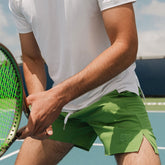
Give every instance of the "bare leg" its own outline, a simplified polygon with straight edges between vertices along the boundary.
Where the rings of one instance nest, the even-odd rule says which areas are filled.
[[[36,165],[55,165],[70,151],[73,146],[73,145],[68,143],[64,143],[47,139],[42,141],[33,139],[31,138],[27,138],[24,142],[19,153],[15,163],[15,165],[31,165],[29,164]]]
[[[140,148],[139,152],[133,153],[119,154],[115,155],[115,157],[117,161],[118,165],[158,165],[162,164],[160,162],[159,155],[155,154],[155,153],[152,147],[145,137],[144,138],[142,144]]]

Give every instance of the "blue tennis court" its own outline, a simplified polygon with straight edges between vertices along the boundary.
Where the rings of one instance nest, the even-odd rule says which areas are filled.
[[[97,139],[94,144],[90,151],[90,152],[85,151],[77,148],[72,149],[72,151],[58,164],[61,165],[77,165],[77,161],[79,165],[85,165],[83,164],[94,165],[92,164],[98,165],[102,164],[103,165],[109,164],[113,165],[117,165],[113,156],[105,156],[104,153],[104,149],[99,139]],[[163,164],[165,164],[165,156],[164,158],[165,152],[165,133],[164,129],[165,121],[165,111],[160,110],[159,112],[156,108],[155,111],[148,111],[149,116],[153,129],[154,132],[157,138],[157,142],[159,149],[160,157],[162,165]],[[4,156],[0,158],[0,164],[5,165],[13,165],[22,143],[22,141],[16,141],[7,152]],[[21,126],[25,125],[27,121],[23,114],[22,122],[21,120]],[[152,108],[155,105],[151,103]],[[165,110],[165,106],[164,105],[164,110]]]

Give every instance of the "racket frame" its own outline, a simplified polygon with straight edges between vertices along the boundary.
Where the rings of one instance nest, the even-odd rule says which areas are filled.
[[[0,151],[0,157],[4,154],[11,145],[16,139],[17,131],[18,130],[21,119],[22,113],[22,109],[24,112],[26,117],[28,118],[30,113],[30,110],[27,108],[25,100],[26,96],[24,91],[22,78],[21,75],[19,67],[14,57],[8,48],[1,43],[0,44],[0,49],[4,54],[9,61],[13,64],[13,67],[17,76],[20,88],[20,92],[19,95],[23,97],[21,98],[20,102],[21,106],[16,111],[15,109],[15,113],[12,125],[10,129],[9,133],[7,137],[1,146]]]

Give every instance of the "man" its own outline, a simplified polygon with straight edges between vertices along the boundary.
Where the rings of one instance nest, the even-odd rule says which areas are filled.
[[[137,165],[141,164],[150,165],[159,165],[160,163],[156,143],[148,117],[143,104],[139,96],[139,84],[134,71],[137,49],[137,34],[132,3],[136,0],[52,0],[48,1],[42,0],[10,0],[9,6],[14,16],[19,33],[23,58],[23,66],[26,83],[29,94],[27,98],[27,105],[31,105],[31,112],[27,126],[21,138],[26,138],[16,161],[16,164],[31,164],[35,165],[56,164],[70,151],[73,146],[89,150],[98,135],[104,146],[106,155],[110,155],[114,154],[118,164]],[[44,60],[47,64],[49,69],[49,73],[54,82],[53,88],[45,92],[46,78],[44,67]]]

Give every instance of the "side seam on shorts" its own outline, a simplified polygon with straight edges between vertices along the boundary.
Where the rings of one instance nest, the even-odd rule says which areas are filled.
[[[130,141],[124,142],[124,140],[131,137],[127,137],[127,135],[123,136],[122,135],[123,143],[118,146],[114,147],[113,145],[112,149],[113,147],[113,150],[109,149],[107,151],[105,146],[105,155],[113,155],[121,153],[127,153],[134,152],[138,152],[141,146],[142,142],[144,138],[145,137],[151,145],[153,148],[156,154],[159,154],[156,142],[155,135],[154,137],[153,133],[146,129],[141,130],[138,134],[137,132],[137,135]],[[112,139],[113,141],[113,138]]]
[[[143,130],[143,136],[146,138],[153,148],[156,154],[159,154],[158,149],[156,142],[155,136],[154,136],[152,132],[151,134],[151,132],[147,130]]]

